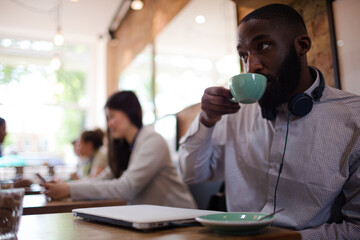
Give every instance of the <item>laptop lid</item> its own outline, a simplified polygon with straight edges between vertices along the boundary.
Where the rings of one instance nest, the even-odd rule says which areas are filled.
[[[193,209],[180,208],[151,205],[127,205],[123,206],[103,207],[73,209],[72,211],[73,215],[81,218],[119,225],[119,226],[132,227],[141,230],[146,230],[189,223],[191,222],[195,222],[195,218],[201,216],[219,213],[218,211],[213,211]]]

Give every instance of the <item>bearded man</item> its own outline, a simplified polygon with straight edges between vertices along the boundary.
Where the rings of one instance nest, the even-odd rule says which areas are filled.
[[[274,212],[278,208],[286,209],[277,214],[273,226],[283,227],[299,231],[304,239],[360,239],[360,97],[331,87],[327,86],[321,73],[318,69],[308,66],[306,55],[312,46],[302,17],[288,5],[274,4],[259,8],[242,19],[238,28],[238,36],[237,49],[246,72],[262,74],[267,77],[267,87],[261,99],[256,104],[242,104],[234,103],[229,100],[232,96],[228,89],[220,87],[212,87],[205,90],[201,103],[202,110],[180,142],[180,167],[184,181],[190,184],[206,181],[223,179],[225,182],[227,211],[261,212],[268,213]]]

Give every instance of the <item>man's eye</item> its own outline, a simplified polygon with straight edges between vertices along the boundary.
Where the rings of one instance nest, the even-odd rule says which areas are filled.
[[[270,48],[270,44],[266,43],[261,43],[259,46],[259,50],[261,51],[268,50],[266,49]]]

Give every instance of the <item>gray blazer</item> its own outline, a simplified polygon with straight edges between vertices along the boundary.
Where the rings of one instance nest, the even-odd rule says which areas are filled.
[[[171,159],[167,144],[163,137],[153,131],[151,127],[147,126],[142,128],[137,137],[129,162],[128,168],[118,179],[114,178],[108,166],[99,177],[94,180],[77,181],[69,183],[71,187],[71,197],[74,200],[89,199],[121,199],[125,200],[130,204],[150,204],[175,207],[196,208],[196,204],[192,196],[187,187],[178,176],[176,169]]]

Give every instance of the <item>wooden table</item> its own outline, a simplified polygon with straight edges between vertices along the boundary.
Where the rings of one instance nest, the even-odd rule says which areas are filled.
[[[59,201],[48,201],[44,194],[39,194],[37,195],[25,195],[23,205],[23,215],[43,214],[54,213],[61,213],[70,212],[73,210],[71,209],[80,208],[96,207],[126,205],[126,202],[122,200],[110,200],[88,201],[73,201],[70,199],[66,199]]]
[[[57,239],[87,240],[96,239],[103,239],[112,240],[125,239],[129,240],[134,239],[145,239],[182,240],[192,240],[196,239],[211,240],[231,240],[235,239],[246,240],[268,240],[272,239],[281,240],[300,240],[301,236],[298,232],[277,228],[269,227],[261,231],[258,235],[248,236],[231,236],[219,235],[204,227],[200,226],[196,226],[164,229],[150,232],[142,232],[116,226],[94,222],[86,221],[80,218],[73,217],[71,213],[61,213],[57,214],[48,214],[24,216],[22,217],[18,235],[18,240],[31,239],[44,239],[48,240]]]

